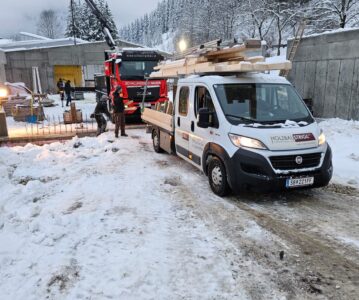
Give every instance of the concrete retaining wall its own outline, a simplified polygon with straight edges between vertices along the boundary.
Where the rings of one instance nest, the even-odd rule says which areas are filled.
[[[303,38],[298,49],[293,62],[293,68],[288,78],[301,94],[304,99],[313,99],[313,107],[315,116],[320,117],[337,117],[345,119],[354,119],[359,120],[359,29],[355,30],[345,31]],[[289,45],[288,49],[290,49],[290,40]]]
[[[55,92],[56,90],[54,79],[54,65],[77,65],[81,66],[94,65],[102,66],[104,62],[104,51],[110,47],[104,42],[98,42],[96,43],[92,43],[80,44],[76,46],[64,46],[49,48],[25,50],[10,51],[6,52],[6,57],[7,63],[5,67],[7,81],[12,82],[24,82],[28,87],[32,88],[32,67],[38,67],[43,91],[48,92]],[[136,47],[136,45],[124,42],[121,42],[120,47]]]
[[[0,51],[0,82],[5,82],[6,80],[6,74],[5,70],[6,58],[5,53],[2,51]]]

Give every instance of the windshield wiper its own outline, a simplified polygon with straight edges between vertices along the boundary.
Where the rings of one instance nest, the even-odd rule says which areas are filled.
[[[239,119],[244,121],[251,122],[257,122],[256,120],[240,116],[228,114],[225,114],[226,117],[230,117]]]

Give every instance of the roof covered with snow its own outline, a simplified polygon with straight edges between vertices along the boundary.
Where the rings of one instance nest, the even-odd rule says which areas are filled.
[[[46,48],[64,46],[69,46],[74,44],[74,39],[72,38],[64,38],[60,39],[55,39],[43,40],[37,39],[37,40],[15,41],[11,41],[7,43],[1,44],[0,45],[0,49],[1,49],[7,52],[24,50],[28,50],[42,48]],[[86,43],[88,42],[78,39],[76,39],[76,43],[81,44]]]

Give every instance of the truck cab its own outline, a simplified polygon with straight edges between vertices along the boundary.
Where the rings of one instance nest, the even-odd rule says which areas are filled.
[[[211,188],[217,195],[224,196],[231,190],[238,193],[244,190],[251,190],[265,192],[294,189],[320,187],[328,184],[332,176],[332,155],[330,147],[325,140],[325,137],[311,113],[297,92],[285,78],[261,73],[248,73],[235,76],[192,76],[179,80],[174,105],[172,141],[176,154],[204,172],[208,177]],[[156,133],[160,143],[166,135]],[[153,126],[154,130],[161,131],[161,126]]]
[[[151,49],[124,48],[120,52],[106,53],[105,72],[109,95],[120,85],[123,91],[125,107],[125,115],[140,115],[140,106],[145,95],[144,107],[152,107],[158,102],[163,102],[168,100],[167,95],[167,89],[166,80],[161,80],[155,79],[147,80],[146,77],[152,72],[154,68],[160,61],[164,59],[162,55],[158,53],[158,51]]]

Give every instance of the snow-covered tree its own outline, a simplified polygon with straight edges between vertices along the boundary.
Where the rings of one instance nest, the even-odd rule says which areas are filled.
[[[72,6],[70,2],[68,17],[68,23],[66,32],[66,36],[72,36],[75,34],[76,37],[89,41],[100,41],[104,40],[104,35],[102,29],[102,24],[93,13],[89,6],[84,2],[72,1]],[[118,38],[118,31],[115,23],[113,17],[112,13],[106,1],[104,0],[94,0],[94,1],[98,8],[105,18],[108,23],[114,39]]]
[[[311,19],[318,29],[326,30],[330,29],[343,28],[359,25],[359,0],[314,0],[312,4],[314,9]]]

